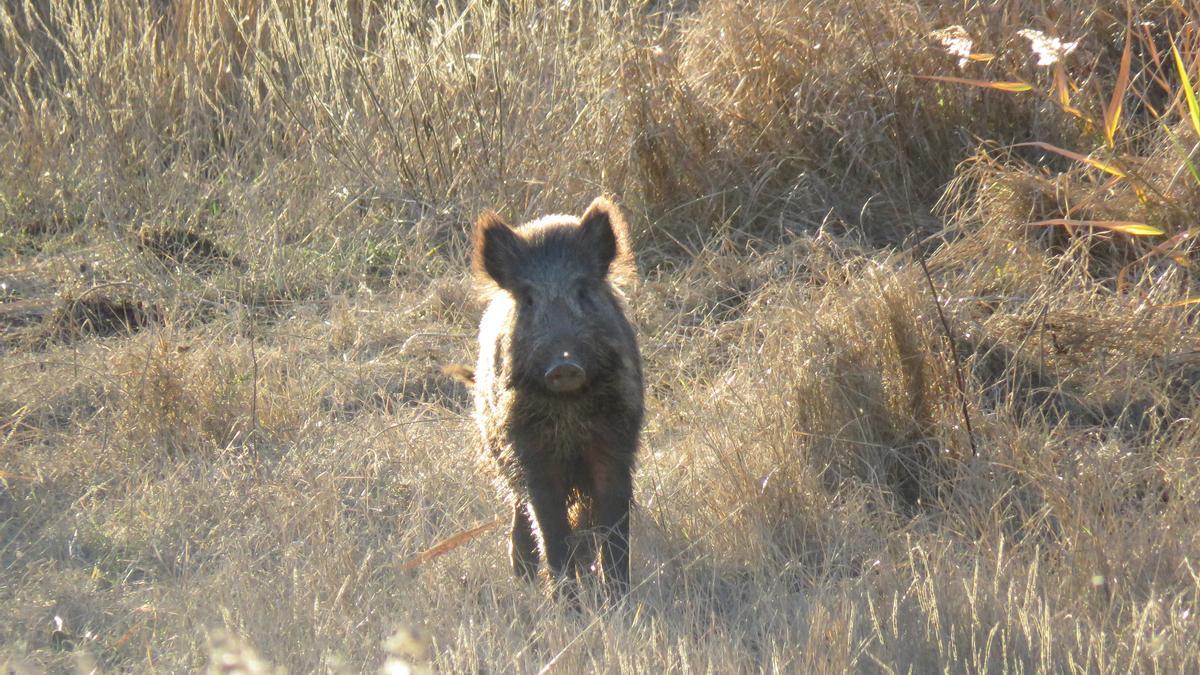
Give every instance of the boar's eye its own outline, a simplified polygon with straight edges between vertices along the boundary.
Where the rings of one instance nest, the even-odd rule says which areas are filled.
[[[525,285],[520,285],[515,288],[513,292],[520,306],[527,307],[534,305],[534,294],[529,286]]]
[[[575,290],[577,301],[581,304],[587,304],[590,302],[591,288],[589,283],[585,280],[576,283]]]

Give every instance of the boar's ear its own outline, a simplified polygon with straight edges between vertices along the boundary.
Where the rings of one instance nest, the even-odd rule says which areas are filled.
[[[636,269],[633,258],[630,232],[623,215],[617,206],[604,197],[598,197],[591,204],[581,218],[582,240],[589,251],[595,252],[599,260],[599,269],[601,276],[610,275],[618,282],[630,282],[636,279]]]
[[[474,230],[472,267],[477,279],[482,282],[494,284],[502,288],[512,289],[523,246],[521,239],[512,228],[493,212],[484,212],[476,222]]]

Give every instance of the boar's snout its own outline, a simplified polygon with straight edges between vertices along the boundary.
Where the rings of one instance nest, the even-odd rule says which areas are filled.
[[[575,361],[565,355],[550,366],[544,376],[545,384],[550,391],[557,393],[568,393],[578,391],[583,385],[587,376],[584,368]]]

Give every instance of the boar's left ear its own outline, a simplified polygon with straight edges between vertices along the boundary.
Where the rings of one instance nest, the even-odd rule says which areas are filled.
[[[617,206],[604,197],[598,197],[592,202],[580,220],[583,241],[590,251],[594,251],[599,260],[599,271],[601,276],[610,275],[618,282],[630,282],[636,278],[636,269],[633,257],[630,232],[623,215]]]

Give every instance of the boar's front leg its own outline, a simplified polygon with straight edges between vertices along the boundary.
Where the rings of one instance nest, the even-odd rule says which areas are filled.
[[[528,491],[529,501],[537,528],[541,545],[541,552],[547,564],[551,582],[558,588],[565,579],[571,563],[570,557],[571,529],[568,514],[567,494],[561,480],[556,480],[548,476],[538,476],[531,479]]]
[[[604,575],[604,582],[611,597],[621,597],[629,592],[629,508],[634,498],[630,477],[626,474],[622,477],[614,476],[607,489],[599,497],[597,513],[601,533],[600,542],[600,565]]]
[[[520,579],[531,580],[536,577],[539,564],[539,554],[538,547],[529,513],[529,506],[518,499],[515,503],[512,525],[510,548],[510,555],[514,573]]]
[[[629,517],[632,501],[632,483],[631,468],[619,464],[615,466],[607,466],[603,471],[594,471],[596,483],[594,487],[595,517],[600,534],[600,555],[603,580],[610,597],[619,598],[628,593],[630,574],[630,530]]]

